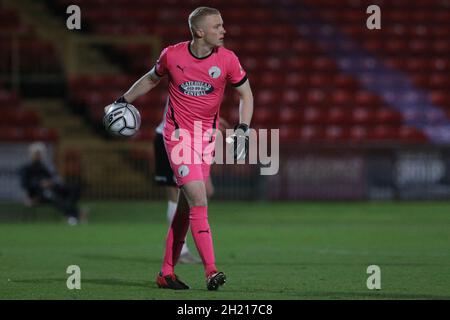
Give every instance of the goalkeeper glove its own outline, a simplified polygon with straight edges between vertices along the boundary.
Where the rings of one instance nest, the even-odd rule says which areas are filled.
[[[235,160],[245,160],[249,147],[249,129],[248,125],[244,123],[240,123],[239,125],[235,126],[234,132],[231,136],[226,139],[227,143],[233,143],[233,147],[234,157]]]
[[[120,96],[113,104],[123,103],[128,104],[129,102],[123,97],[125,96]],[[107,113],[109,108],[112,105],[107,105],[109,106],[104,107],[104,113]]]
[[[123,97],[125,96],[122,96],[118,98],[114,103],[124,103],[128,104],[130,102],[126,101],[127,100]]]

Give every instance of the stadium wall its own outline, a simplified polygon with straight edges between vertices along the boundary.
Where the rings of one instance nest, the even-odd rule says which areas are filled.
[[[212,174],[215,190],[214,199],[231,200],[407,200],[446,200],[450,198],[450,148],[425,145],[398,146],[379,145],[362,147],[342,146],[284,146],[280,155],[280,168],[278,174],[271,176],[260,175],[260,167],[256,165],[213,165]],[[55,163],[62,178],[69,182],[81,184],[84,199],[141,199],[156,200],[164,198],[164,190],[153,183],[154,158],[151,148],[140,149],[121,147],[104,149],[98,148],[86,151],[75,156],[76,150],[71,149],[70,153],[56,149]],[[27,159],[27,144],[14,144],[2,143],[0,147],[1,158],[0,165],[0,201],[20,201],[23,197],[19,182],[18,169]]]

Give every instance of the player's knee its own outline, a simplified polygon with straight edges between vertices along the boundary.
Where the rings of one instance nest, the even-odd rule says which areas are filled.
[[[204,191],[196,194],[192,196],[190,203],[189,202],[190,207],[207,206],[207,199],[206,192]]]
[[[192,204],[191,202],[191,207],[207,206],[207,201],[206,197],[204,198],[197,198],[193,199]]]
[[[183,186],[182,189],[185,197],[188,203],[191,208],[195,206],[207,206],[207,196],[205,186],[202,182],[194,181]]]

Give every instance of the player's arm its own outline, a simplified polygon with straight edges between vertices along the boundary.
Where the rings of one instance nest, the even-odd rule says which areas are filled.
[[[248,78],[244,83],[236,88],[238,92],[240,97],[239,112],[239,123],[247,125],[247,129],[250,125],[253,113],[253,95],[251,89]]]
[[[234,134],[227,138],[227,143],[233,143],[234,149],[234,158],[238,160],[243,160],[246,156],[248,151],[249,145],[249,140],[248,136],[249,132],[249,128],[251,121],[253,113],[253,95],[250,86],[248,78],[244,83],[236,88],[240,96],[239,113],[239,124],[235,126]]]
[[[144,75],[132,85],[130,89],[122,96],[125,101],[116,101],[119,102],[124,102],[131,103],[139,97],[147,93],[155,87],[157,86],[161,78],[157,75],[155,71],[155,66],[149,72]]]
[[[167,60],[168,48],[165,48],[162,52],[154,67],[147,73],[134,83],[131,87],[125,94],[115,101],[115,103],[131,103],[139,97],[147,93],[155,87],[159,83],[162,76],[167,73]]]
[[[155,71],[155,67],[154,67],[133,84],[127,92],[116,100],[115,103],[131,103],[139,97],[147,93],[155,87],[157,86],[160,81],[161,77],[158,76]],[[110,106],[109,105],[104,108],[105,114]]]

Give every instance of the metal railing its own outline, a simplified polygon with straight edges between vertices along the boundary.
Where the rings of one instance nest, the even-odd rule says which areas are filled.
[[[0,58],[0,82],[19,93],[25,84],[64,84],[66,75],[111,73],[115,66],[102,66],[91,63],[86,65],[84,59],[88,59],[89,53],[98,52],[99,48],[107,46],[115,48],[126,45],[149,45],[149,62],[158,57],[161,45],[160,39],[156,36],[148,35],[125,36],[87,35],[80,36],[66,35],[56,43],[38,38],[26,32],[14,32],[8,33],[0,31],[0,41],[1,47]]]
[[[214,199],[251,200],[433,200],[450,200],[450,148],[425,145],[386,145],[359,147],[343,146],[339,147],[284,145],[280,155],[280,166],[278,174],[270,176],[261,176],[258,165],[227,165],[213,164],[211,172],[215,189]],[[152,143],[137,145],[131,144],[79,149],[55,150],[56,166],[60,174],[67,182],[81,184],[83,199],[164,199],[164,188],[157,186],[154,181],[154,153]],[[18,186],[14,179],[15,165],[23,162],[25,155],[18,154],[27,148],[21,147],[16,155],[21,161],[12,159],[11,144],[0,144],[0,153],[8,152],[10,156],[1,158],[0,177],[6,177],[0,185],[4,195],[14,196],[11,192],[11,185]]]
[[[0,32],[1,51],[0,68],[0,80],[3,84],[12,89],[19,92],[23,84],[48,83],[57,83],[61,81],[62,71],[61,62],[55,52],[47,42],[38,41],[25,32],[14,32],[10,33]]]

